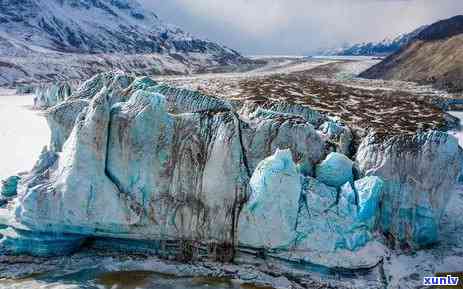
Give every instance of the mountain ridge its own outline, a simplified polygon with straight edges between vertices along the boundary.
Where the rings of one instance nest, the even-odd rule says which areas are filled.
[[[19,41],[25,41],[42,47],[61,52],[84,53],[98,53],[119,52],[142,53],[162,52],[169,49],[175,49],[181,51],[189,51],[180,45],[180,41],[203,42],[211,46],[215,43],[196,38],[174,26],[163,23],[156,14],[144,9],[138,2],[130,0],[25,0],[20,3],[12,0],[7,0],[5,4],[0,4],[0,22],[4,33]],[[225,49],[231,53],[231,49]]]
[[[18,72],[0,78],[0,84],[31,81],[54,80],[34,66],[39,62],[42,66],[56,65],[61,58],[64,62],[72,60],[72,65],[81,71],[84,76],[90,76],[84,71],[89,69],[78,65],[91,66],[95,57],[104,62],[108,55],[140,56],[147,59],[140,70],[139,63],[133,66],[131,60],[127,63],[118,63],[117,58],[112,57],[105,69],[118,68],[128,68],[137,73],[157,63],[168,62],[172,65],[165,70],[181,73],[189,73],[208,67],[234,65],[249,61],[236,51],[214,42],[195,37],[179,28],[163,22],[153,11],[146,9],[136,0],[5,0],[0,3],[0,63],[9,63],[9,65],[0,65],[0,73],[7,72],[4,67],[20,66],[25,73]],[[102,72],[102,69],[91,69],[93,73]],[[74,61],[78,56],[82,56],[82,61]],[[58,75],[61,68],[56,68]]]
[[[437,88],[446,90],[450,92],[463,92],[463,16],[459,15],[448,19],[439,21],[429,26],[418,34],[416,38],[410,43],[378,64],[361,73],[360,77],[375,79],[399,80],[416,82],[422,84],[430,84]]]

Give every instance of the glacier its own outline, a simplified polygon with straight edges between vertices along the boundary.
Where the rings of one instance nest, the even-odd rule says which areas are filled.
[[[164,240],[189,241],[194,240],[215,244],[219,247],[245,247],[290,261],[313,263],[339,268],[367,268],[379,263],[386,253],[386,246],[417,249],[431,245],[439,240],[439,223],[461,170],[461,150],[455,138],[443,132],[431,132],[385,138],[371,134],[365,137],[354,153],[352,130],[340,121],[304,107],[282,103],[269,105],[248,103],[238,104],[194,91],[167,86],[146,77],[136,77],[117,71],[95,75],[65,96],[56,97],[56,103],[45,112],[51,132],[50,145],[45,148],[33,169],[18,180],[17,197],[7,210],[11,216],[0,243],[11,252],[45,256],[68,254],[78,249],[86,238],[105,238],[145,242]]]

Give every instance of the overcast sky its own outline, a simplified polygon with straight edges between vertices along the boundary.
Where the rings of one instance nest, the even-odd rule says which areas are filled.
[[[463,13],[463,0],[140,0],[153,9],[160,18],[198,36],[222,43],[245,54],[309,54],[321,48],[334,47],[347,43],[353,43],[367,41],[376,41],[410,31],[422,25]]]

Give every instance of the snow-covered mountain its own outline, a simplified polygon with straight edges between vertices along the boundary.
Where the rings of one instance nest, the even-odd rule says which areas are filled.
[[[80,57],[84,65],[92,66],[92,62],[102,62],[94,59],[102,55],[107,62],[107,67],[118,66],[132,66],[136,72],[141,60],[147,67],[158,62],[160,67],[155,71],[163,71],[163,62],[173,62],[166,70],[180,73],[189,72],[211,66],[236,64],[246,60],[233,50],[213,42],[197,38],[171,25],[163,23],[152,11],[146,9],[135,0],[1,0],[0,8],[0,83],[19,81],[18,76],[26,79],[49,79],[44,72],[36,69],[35,65],[40,64],[47,66],[59,64],[59,60],[70,61],[73,66],[80,66],[78,59]],[[115,55],[123,55],[121,61],[130,56],[137,55],[137,66],[129,63],[120,63]],[[19,75],[11,74],[12,68]]]
[[[397,51],[412,41],[420,32],[424,30],[428,26],[422,26],[417,29],[409,33],[399,35],[394,38],[387,38],[379,42],[368,42],[360,43],[352,45],[345,45],[340,48],[326,50],[321,54],[327,55],[350,56],[385,56],[393,53]]]

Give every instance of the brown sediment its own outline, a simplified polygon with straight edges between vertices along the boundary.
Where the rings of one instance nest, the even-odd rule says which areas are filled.
[[[400,90],[359,88],[313,78],[322,75],[329,76],[338,71],[336,65],[328,64],[309,70],[284,74],[279,74],[246,78],[223,78],[196,80],[201,85],[195,84],[204,93],[217,96],[221,98],[236,101],[240,103],[246,101],[262,105],[268,103],[283,102],[307,107],[326,114],[326,115],[339,117],[358,133],[362,134],[372,129],[379,134],[389,136],[403,134],[413,134],[420,131],[435,130],[444,130],[447,126],[446,113],[433,103],[434,97]],[[172,86],[179,84],[171,81]]]
[[[306,72],[283,75],[278,75],[267,78],[241,81],[239,86],[243,89],[242,97],[246,99],[260,99],[265,98],[270,101],[275,100],[299,104],[330,115],[339,117],[354,129],[368,130],[372,129],[379,133],[391,135],[415,133],[420,130],[439,129],[445,126],[444,112],[424,100],[406,92],[379,90],[368,90],[327,83],[319,80],[315,80]]]

